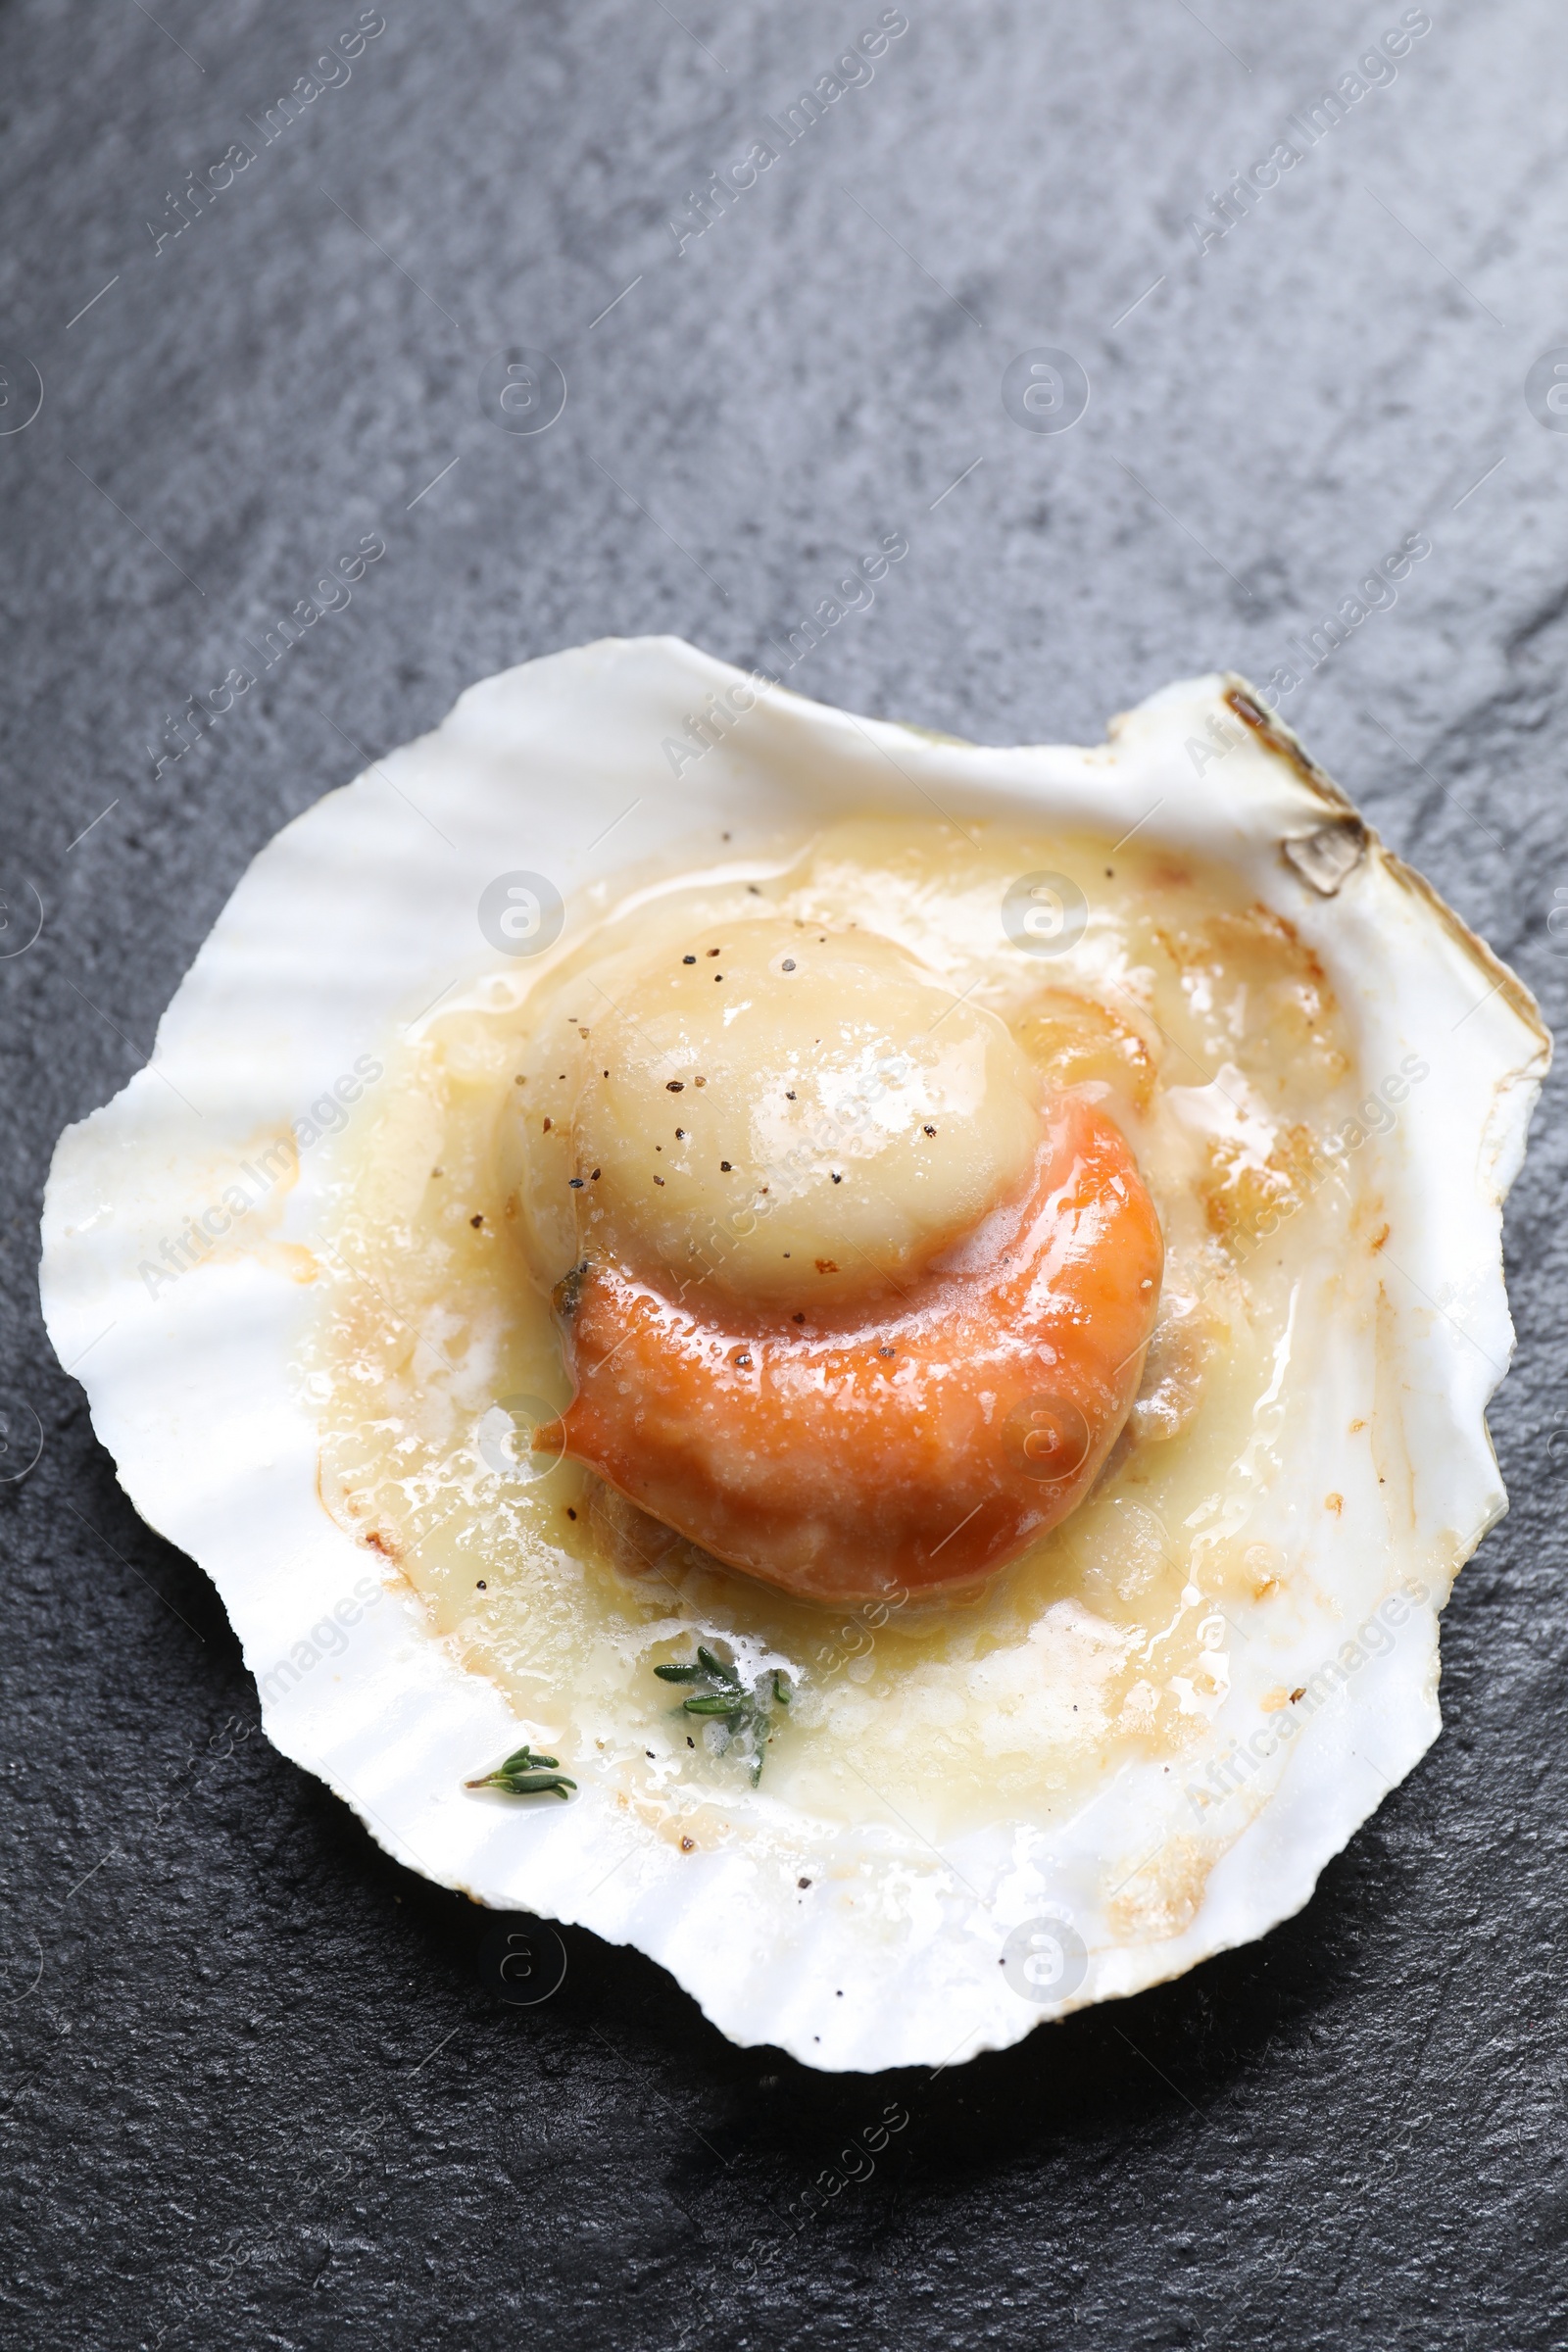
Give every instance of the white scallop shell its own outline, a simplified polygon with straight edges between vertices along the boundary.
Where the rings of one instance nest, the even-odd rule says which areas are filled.
[[[745,695],[743,675],[674,640],[607,641],[527,664],[471,688],[435,733],[392,754],[283,830],[249,867],[160,1025],[153,1062],[58,1146],[44,1210],[43,1302],[54,1347],[88,1390],[94,1425],[140,1514],[212,1575],[263,1690],[268,1736],[350,1803],[389,1852],[436,1882],[634,1944],[668,1968],[725,2034],[833,2071],[942,2063],[1013,2042],[1043,2019],[1165,1980],[1297,1912],[1325,1865],[1438,1734],[1438,1612],[1454,1573],[1506,1505],[1483,1414],[1513,1346],[1500,1264],[1500,1205],[1519,1161],[1550,1042],[1524,988],[1407,867],[1381,847],[1335,787],[1228,677],[1173,685],[1113,724],[1108,747],[982,749],[836,711],[776,689],[676,781],[667,750],[710,693]],[[811,1832],[817,1891],[798,1901],[793,1861],[768,1846],[766,1811],[722,1849],[687,1855],[625,1811],[588,1770],[570,1806],[510,1806],[464,1795],[464,1775],[514,1744],[514,1722],[498,1689],[456,1664],[394,1587],[366,1608],[353,1597],[372,1559],[327,1516],[317,1494],[318,1436],[289,1376],[310,1304],[277,1249],[216,1256],[154,1299],[137,1268],[222,1190],[263,1130],[297,1115],[366,1050],[493,961],[476,928],[476,900],[497,873],[528,867],[572,890],[725,827],[745,841],[846,810],[943,808],[1126,830],[1231,860],[1322,956],[1371,1076],[1422,1053],[1440,1081],[1413,1091],[1394,1131],[1367,1144],[1402,1243],[1380,1348],[1404,1416],[1408,1519],[1377,1547],[1329,1519],[1293,1606],[1257,1616],[1211,1736],[1244,1789],[1212,1832],[1176,1774],[1153,1763],[1123,1769],[1054,1834],[1000,1819],[938,1854],[898,1828]],[[1268,1686],[1307,1687],[1325,1697],[1268,1756],[1237,1744]],[[1054,1989],[1000,1963],[1009,1933],[1032,1920],[1066,1952]],[[318,1181],[307,1154],[277,1234],[309,1242]],[[1150,1856],[1174,1857],[1200,1900],[1160,1904],[1162,1860],[1128,1910]],[[338,1655],[320,1630],[338,1606],[353,1627]]]

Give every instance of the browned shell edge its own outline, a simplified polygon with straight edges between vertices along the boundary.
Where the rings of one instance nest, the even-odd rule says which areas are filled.
[[[1424,903],[1456,945],[1468,956],[1486,984],[1488,994],[1497,994],[1534,1038],[1537,1050],[1527,1066],[1531,1074],[1544,1076],[1552,1055],[1553,1040],[1532,992],[1444,900],[1427,878],[1385,846],[1346,793],[1310,756],[1295,733],[1268,708],[1261,694],[1241,674],[1227,671],[1222,678],[1222,700],[1255,733],[1264,747],[1284,760],[1341,823],[1358,828],[1367,854],[1373,856],[1395,883]]]

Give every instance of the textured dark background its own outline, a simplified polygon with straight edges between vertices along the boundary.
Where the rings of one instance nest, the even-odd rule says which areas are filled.
[[[1568,850],[1560,776],[1568,637],[1567,439],[1526,404],[1527,371],[1568,334],[1561,283],[1568,66],[1550,0],[1444,1],[1397,70],[1203,255],[1187,219],[1403,14],[1398,0],[909,6],[910,29],[751,191],[677,258],[669,217],[882,12],[878,0],[773,10],[657,0],[385,0],[387,30],[270,145],[252,124],[360,15],[351,0],[12,0],[0,9],[0,329],[15,425],[41,371],[41,414],[0,440],[6,1220],[1,1260],[12,1442],[42,1424],[37,1467],[4,1486],[4,1891],[5,2342],[51,2347],[667,2346],[1541,2346],[1565,2344],[1564,1904],[1562,1095],[1549,1090],[1507,1225],[1520,1355],[1493,1415],[1513,1511],[1462,1578],[1445,1629],[1446,1733],[1289,1925],[1181,1983],[940,2077],[828,2080],[721,2042],[661,1970],[571,1931],[564,1986],[534,2009],[500,2007],[476,1968],[484,1918],[388,1864],[340,1805],[266,1748],[234,1642],[206,1581],[134,1519],[40,1330],[35,1292],[37,1201],[56,1133],[120,1087],[244,864],[283,820],[440,715],[472,678],[599,633],[672,630],[734,660],[760,659],[881,533],[904,530],[910,555],[796,674],[807,693],[987,740],[1079,739],[1169,677],[1229,663],[1263,680],[1407,533],[1434,552],[1283,707],[1329,767],[1557,1012],[1568,973]],[[387,555],[207,738],[154,774],[165,723],[369,532]],[[480,369],[506,344],[554,354],[571,388],[561,421],[536,438],[497,431],[479,408]],[[999,396],[1006,362],[1042,344],[1076,354],[1094,396],[1069,433],[1022,431]],[[801,2227],[798,2199],[892,2100],[910,2118],[864,2180]],[[241,138],[257,160],[176,238],[165,196]]]

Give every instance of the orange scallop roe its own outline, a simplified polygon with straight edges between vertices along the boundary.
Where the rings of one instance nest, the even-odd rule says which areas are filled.
[[[975,1583],[1066,1517],[1093,1484],[1134,1402],[1155,1315],[1164,1252],[1157,1217],[1121,1130],[1083,1099],[1066,1095],[1049,1104],[1031,1184],[894,1296],[821,1312],[747,1314],[609,1258],[590,1260],[562,1290],[565,1353],[578,1393],[560,1422],[535,1433],[538,1448],[563,1448],[642,1508],[723,1562],[797,1595],[833,1603],[906,1592],[922,1598]]]

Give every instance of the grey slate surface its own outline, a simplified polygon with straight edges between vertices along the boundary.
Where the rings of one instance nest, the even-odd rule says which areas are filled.
[[[1513,1509],[1463,1576],[1445,1627],[1444,1739],[1335,1865],[1298,1920],[1174,1985],[940,2077],[830,2080],[723,2044],[657,1967],[571,1931],[563,1988],[534,2009],[500,2006],[478,1970],[483,1916],[392,1867],[335,1799],[267,1749],[234,1642],[205,1579],[137,1522],[40,1332],[35,1287],[37,1202],[55,1135],[123,1083],[228,890],[272,830],[500,666],[605,633],[671,630],[735,660],[761,659],[883,532],[906,532],[910,556],[796,673],[805,692],[989,741],[1097,739],[1105,717],[1174,676],[1230,664],[1263,681],[1410,534],[1432,550],[1282,707],[1383,830],[1560,1012],[1568,964],[1563,668],[1568,642],[1568,439],[1531,368],[1568,338],[1561,280],[1568,60],[1547,0],[1441,0],[1397,66],[1202,252],[1189,219],[1410,11],[1387,4],[908,5],[909,30],[684,252],[667,223],[882,8],[385,0],[386,30],[270,141],[265,114],[361,16],[353,0],[10,0],[0,11],[0,335],[12,427],[41,372],[42,412],[0,439],[5,1104],[4,1359],[7,1427],[44,1440],[31,1473],[0,1486],[5,1764],[0,2093],[6,2139],[0,2341],[24,2346],[1050,2346],[1532,2347],[1564,2344],[1564,1390],[1561,1082],[1549,1087],[1506,1228],[1520,1353],[1492,1417]],[[340,554],[377,533],[386,557],[204,740],[155,772],[166,716],[216,686]],[[480,408],[480,370],[510,345],[552,354],[570,395],[548,433],[503,433]],[[1042,346],[1071,352],[1093,390],[1071,431],[1023,430],[1001,400],[1007,363]],[[804,2226],[798,2200],[892,2101],[908,2126]],[[256,159],[176,236],[168,196],[241,141]]]

